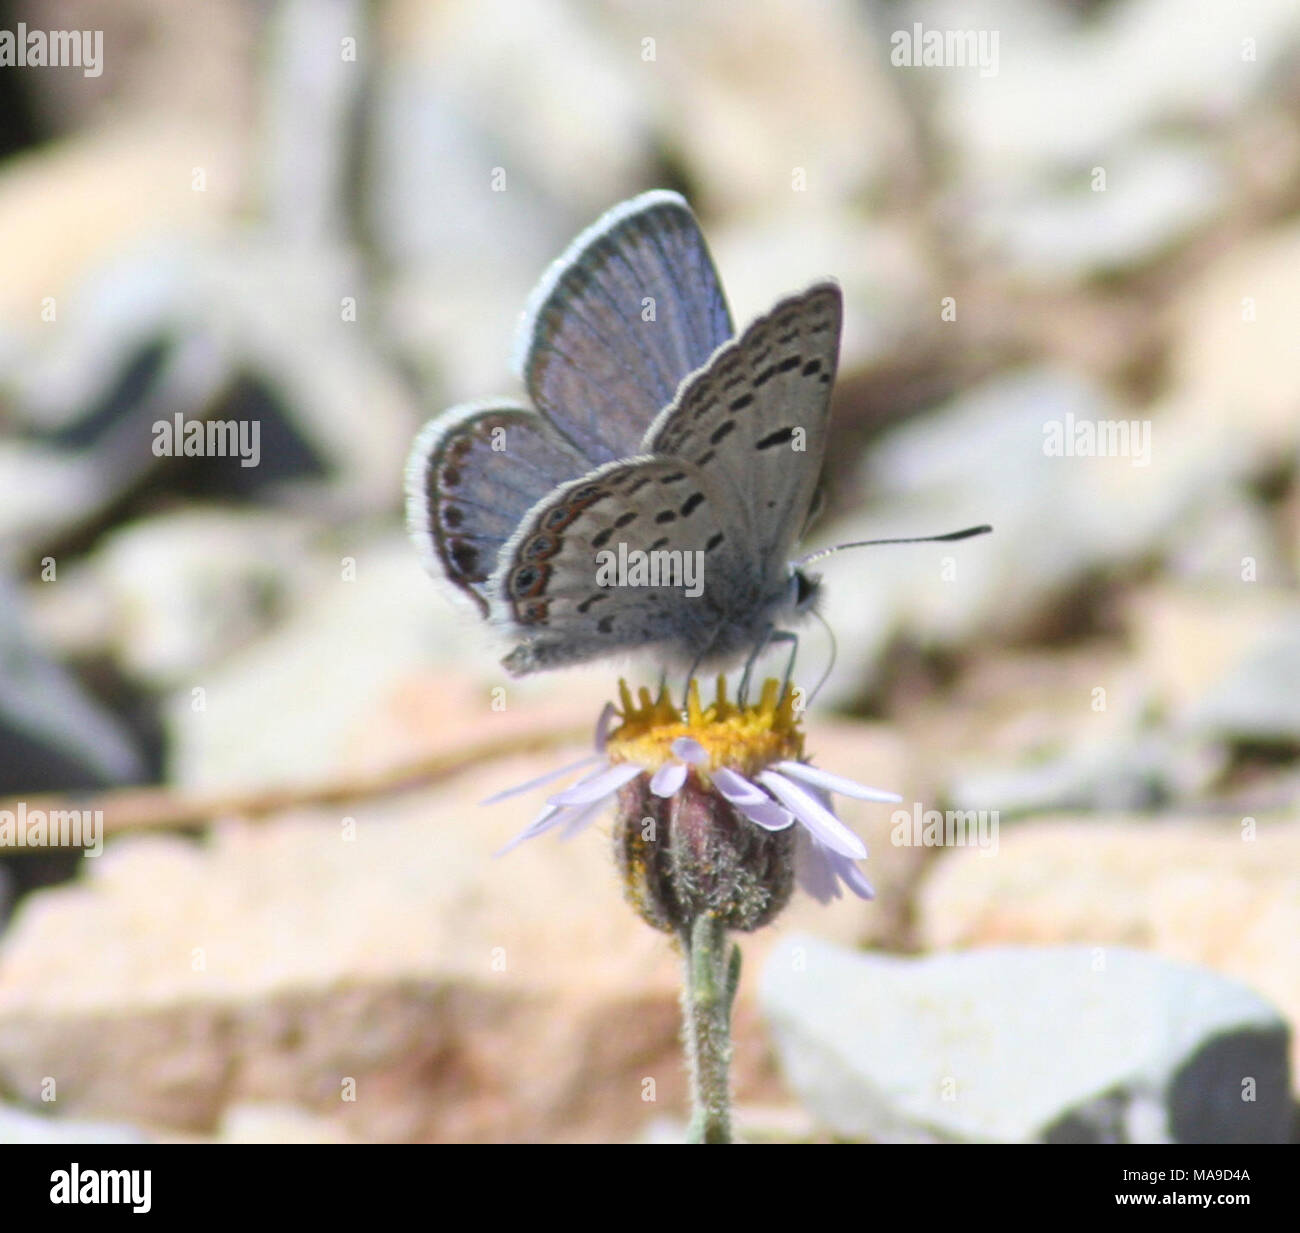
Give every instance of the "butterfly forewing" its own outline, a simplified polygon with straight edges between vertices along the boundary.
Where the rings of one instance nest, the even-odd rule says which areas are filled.
[[[650,422],[672,400],[682,379],[706,362],[715,349],[733,335],[730,316],[711,257],[693,214],[679,195],[662,191],[644,194],[613,209],[578,238],[545,276],[534,293],[520,329],[520,368],[533,401],[554,427],[594,465],[635,456]]]
[[[534,412],[505,401],[455,407],[426,424],[413,445],[406,471],[408,528],[427,567],[435,576],[443,576],[471,598],[486,616],[489,606],[485,586],[503,546],[517,528],[522,518],[546,493],[585,468],[585,463],[567,444],[556,439]]]
[[[664,410],[644,438],[644,452],[680,457],[698,466],[744,508],[750,529],[751,566],[771,577],[787,568],[787,557],[809,519],[825,451],[830,395],[837,367],[842,310],[840,289],[834,283],[821,283],[782,301],[746,329],[741,337],[719,349],[706,366],[685,384],[676,402]]]

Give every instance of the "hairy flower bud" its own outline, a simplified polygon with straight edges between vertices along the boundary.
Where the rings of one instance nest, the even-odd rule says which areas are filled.
[[[667,799],[649,791],[649,775],[642,775],[619,788],[614,833],[616,858],[623,875],[625,895],[644,920],[662,931],[688,935],[694,920],[707,914],[734,930],[752,931],[770,922],[788,902],[795,884],[795,828],[767,831],[742,816],[713,785],[705,783],[695,768],[690,770],[681,788]]]

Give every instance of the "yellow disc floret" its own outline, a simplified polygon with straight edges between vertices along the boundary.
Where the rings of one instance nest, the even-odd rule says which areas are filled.
[[[707,766],[699,768],[703,773],[725,766],[749,777],[780,759],[802,759],[803,736],[792,690],[782,694],[779,682],[772,677],[765,681],[757,703],[742,707],[727,700],[725,676],[717,677],[715,701],[707,707],[701,706],[697,681],[692,680],[687,693],[685,715],[673,705],[665,688],[654,699],[644,686],[635,700],[625,681],[619,680],[621,723],[608,734],[606,749],[611,761],[632,761],[652,771],[675,758],[670,747],[677,738],[688,737],[698,742],[709,758]]]

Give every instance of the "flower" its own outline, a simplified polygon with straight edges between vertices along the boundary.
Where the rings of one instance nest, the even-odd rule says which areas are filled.
[[[595,767],[573,784],[549,797],[539,815],[499,853],[555,828],[567,839],[597,820],[611,802],[617,802],[616,841],[630,899],[645,918],[661,929],[677,932],[700,912],[721,916],[734,928],[752,929],[772,918],[788,898],[794,878],[822,903],[841,896],[841,884],[865,900],[874,893],[856,862],[867,857],[866,846],[830,810],[831,793],[877,802],[898,802],[899,795],[870,788],[812,766],[803,757],[803,735],[792,695],[769,678],[756,704],[743,707],[727,700],[725,678],[718,677],[715,702],[703,709],[696,681],[691,681],[684,716],[662,689],[656,700],[643,687],[636,701],[624,681],[619,684],[621,709],[607,703],[597,725],[594,755],[491,797],[488,804],[535,788],[581,768]]]

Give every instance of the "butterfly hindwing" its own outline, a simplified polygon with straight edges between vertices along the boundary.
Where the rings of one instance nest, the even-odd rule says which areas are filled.
[[[788,556],[810,517],[824,458],[831,391],[836,373],[842,314],[839,286],[826,281],[785,299],[749,326],[739,338],[724,345],[683,387],[677,400],[663,411],[647,433],[642,447],[645,452],[684,458],[714,477],[748,513],[753,567],[769,578],[786,569]]]
[[[734,333],[725,300],[708,248],[688,204],[675,193],[655,190],[615,207],[579,236],[539,283],[520,326],[517,363],[534,403],[551,424],[594,465],[635,456],[650,422],[672,401],[683,378],[701,366]]]
[[[567,444],[556,439],[536,413],[507,401],[492,401],[458,406],[429,421],[418,435],[406,465],[407,525],[429,572],[446,578],[474,601],[485,616],[490,610],[485,586],[501,550],[529,509],[559,484],[586,469],[586,464]]]
[[[716,581],[736,576],[737,550],[745,529],[733,519],[734,510],[700,470],[679,459],[639,457],[607,464],[548,496],[530,511],[501,555],[501,566],[490,582],[494,621],[522,640],[504,663],[517,675],[655,644],[673,660],[709,645],[736,598]],[[639,580],[615,561],[647,569],[657,557],[658,581],[646,573]]]

